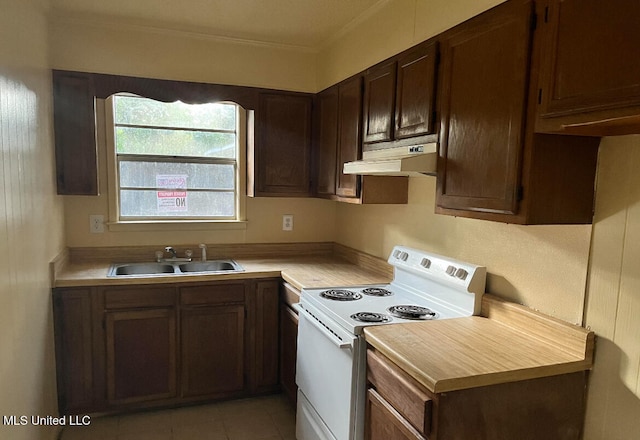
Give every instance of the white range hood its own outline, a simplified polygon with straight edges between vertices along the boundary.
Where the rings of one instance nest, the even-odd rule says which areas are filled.
[[[390,148],[363,152],[363,160],[345,163],[343,167],[344,174],[376,175],[407,176],[435,175],[437,162],[437,143],[427,143],[429,144],[416,145]]]

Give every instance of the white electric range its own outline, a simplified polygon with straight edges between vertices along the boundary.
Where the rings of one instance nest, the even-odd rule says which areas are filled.
[[[486,268],[439,255],[402,246],[395,246],[387,262],[394,266],[394,277],[390,284],[303,289],[298,307],[299,317],[296,383],[298,387],[298,398],[296,435],[298,440],[362,440],[364,433],[364,417],[366,382],[366,345],[363,335],[363,327],[375,325],[404,324],[468,316],[479,313],[485,286]]]

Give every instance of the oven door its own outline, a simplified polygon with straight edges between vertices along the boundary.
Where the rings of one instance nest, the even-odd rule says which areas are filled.
[[[298,440],[361,440],[364,426],[364,395],[363,391],[364,361],[362,341],[334,323],[321,312],[312,306],[306,304],[299,306],[298,347],[296,369],[296,382],[302,395],[298,400],[297,423],[296,432]]]

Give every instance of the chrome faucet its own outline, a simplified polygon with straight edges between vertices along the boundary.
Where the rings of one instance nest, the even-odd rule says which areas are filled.
[[[185,257],[179,258],[175,249],[171,246],[164,247],[164,253],[161,251],[156,251],[155,254],[157,263],[164,262],[168,262],[172,263],[177,262],[190,262],[192,259],[193,252],[188,249],[184,251]],[[168,253],[172,256],[169,258],[163,258],[165,253]]]
[[[165,252],[167,252],[172,254],[172,258],[177,258],[177,253],[173,247],[169,246],[168,246],[164,248]]]

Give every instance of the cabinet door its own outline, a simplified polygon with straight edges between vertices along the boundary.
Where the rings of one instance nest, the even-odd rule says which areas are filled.
[[[316,163],[317,163],[317,180],[316,191],[318,195],[333,195],[336,191],[336,172],[337,168],[336,164],[338,136],[338,87],[332,87],[318,94],[317,101],[318,105],[316,122],[318,135]]]
[[[361,120],[362,98],[362,78],[358,76],[348,81],[340,84],[339,88],[338,137],[337,183],[336,194],[345,197],[359,197],[359,186],[360,178],[356,175],[343,174],[343,167],[344,163],[354,161],[359,159],[361,155]]]
[[[518,198],[526,112],[533,4],[519,0],[505,3],[458,26],[445,34],[441,43],[442,62],[441,115],[440,146],[438,168],[437,205],[443,208],[513,214],[518,210]]]
[[[540,116],[557,116],[640,104],[640,18],[640,2],[624,0],[599,1],[595,0],[550,0],[546,15],[546,23],[542,23],[545,36],[545,45],[543,49],[543,73]]]
[[[436,43],[432,42],[427,45],[421,45],[403,54],[398,58],[397,73],[397,86],[395,112],[395,139],[435,133],[434,118],[435,91]]]
[[[192,308],[184,308],[181,312],[181,369],[182,373],[181,388],[183,397],[189,397],[211,395],[231,395],[242,392],[244,388],[244,304],[223,306]]]
[[[54,291],[54,302],[53,300],[55,335],[57,383],[58,389],[58,402],[60,414],[77,413],[83,409],[90,409],[93,404],[94,394],[92,340],[92,322],[91,291],[87,289],[58,290]]]
[[[394,61],[373,68],[365,74],[364,79],[363,136],[363,143],[371,143],[385,141],[389,141],[393,140],[394,116],[396,81],[396,63]]]
[[[260,95],[257,119],[257,129],[253,161],[250,165],[250,171],[253,175],[254,189],[249,195],[260,196],[310,196],[311,115],[312,101],[310,96],[304,95],[277,94],[264,93]]]
[[[294,407],[296,402],[297,388],[295,381],[296,363],[297,341],[298,315],[284,303],[280,305],[280,384],[285,394],[294,405]]]
[[[274,280],[256,282],[255,323],[255,365],[253,374],[256,391],[266,391],[277,389],[279,380],[278,367],[278,343],[279,281]]]
[[[53,76],[55,148],[56,152],[57,194],[68,195],[98,195],[97,158],[97,149],[95,129],[95,110],[92,79],[90,75],[81,73],[54,71]]]
[[[367,398],[366,413],[367,419],[365,427],[365,438],[368,440],[427,440],[417,431],[387,402],[373,389],[369,389],[367,393]]]
[[[143,310],[106,312],[107,386],[107,396],[109,404],[122,404],[131,402],[171,398],[176,396],[176,321],[174,309],[151,309]]]

